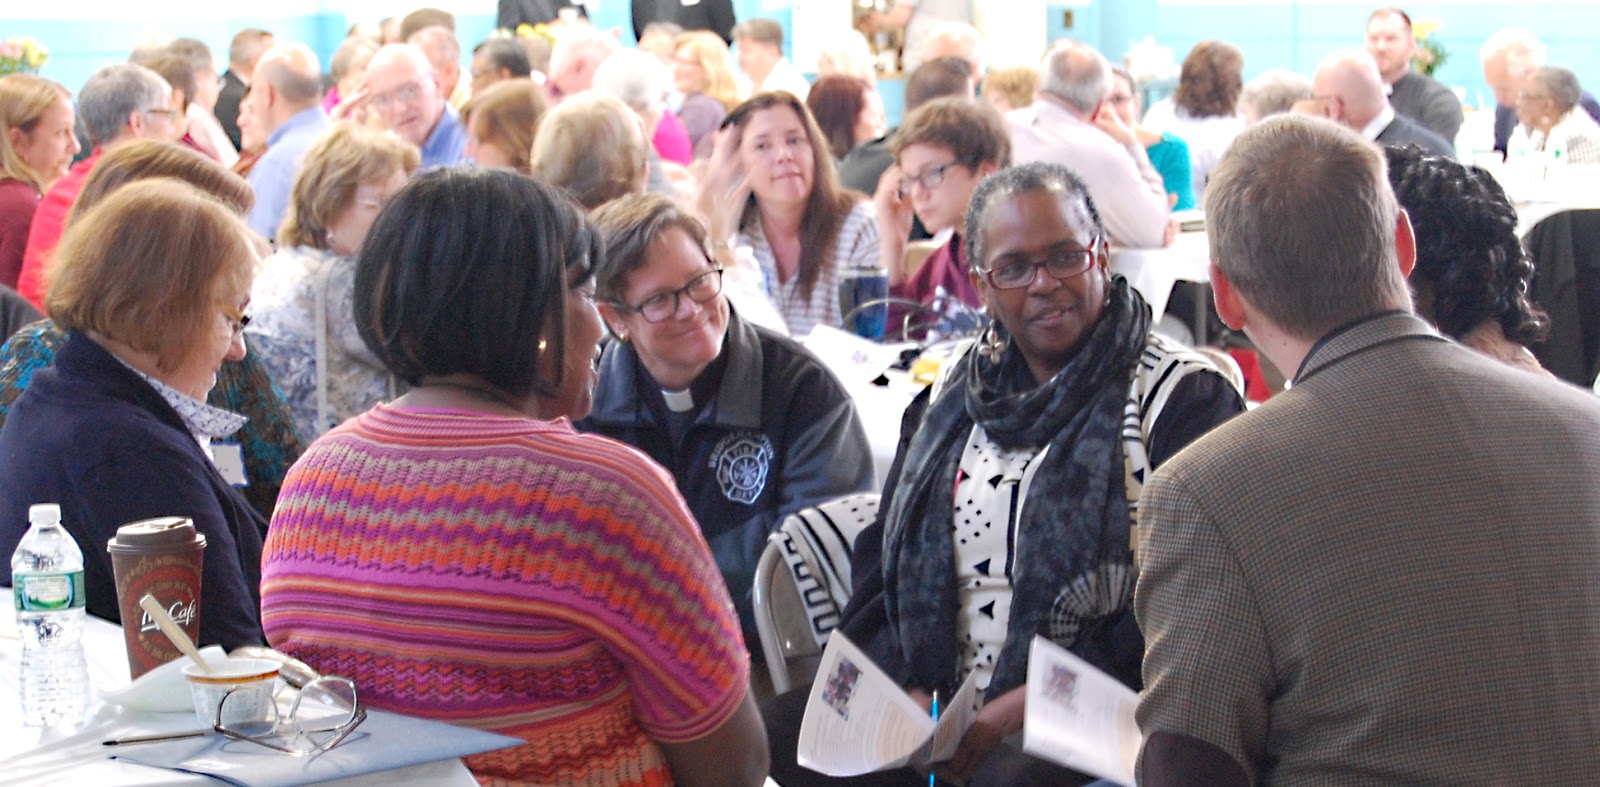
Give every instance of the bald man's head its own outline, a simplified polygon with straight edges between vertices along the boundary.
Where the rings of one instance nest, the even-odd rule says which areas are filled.
[[[411,44],[392,44],[380,48],[369,63],[365,79],[371,104],[389,130],[419,146],[427,139],[444,111],[444,99],[440,93],[432,66],[421,49]]]
[[[253,71],[250,84],[251,99],[248,103],[248,108],[257,127],[268,134],[297,114],[318,105],[322,95],[320,61],[306,45],[285,41],[276,43],[260,56]]]
[[[1330,54],[1320,64],[1313,79],[1313,97],[1323,105],[1325,116],[1359,132],[1378,115],[1388,103],[1383,81],[1373,57],[1365,50],[1342,50]]]

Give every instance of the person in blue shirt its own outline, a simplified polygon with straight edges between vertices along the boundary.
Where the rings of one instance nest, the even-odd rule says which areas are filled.
[[[1161,176],[1174,210],[1188,210],[1196,207],[1188,145],[1183,139],[1166,132],[1158,132],[1139,126],[1138,119],[1142,113],[1141,101],[1131,74],[1125,68],[1113,67],[1112,90],[1108,101],[1121,120],[1132,129],[1149,156],[1152,165]]]
[[[250,172],[249,181],[256,194],[256,201],[248,217],[248,226],[268,239],[274,239],[289,203],[289,195],[302,158],[313,141],[330,123],[320,104],[322,94],[319,60],[304,44],[284,42],[272,46],[257,62],[241,113],[247,113],[251,123],[266,134],[267,148]]]
[[[424,169],[454,165],[462,161],[468,132],[455,109],[449,106],[446,96],[442,95],[434,78],[433,69],[422,50],[410,44],[394,44],[382,47],[370,61],[359,100],[369,104],[388,130],[418,146],[421,152],[421,165]]]

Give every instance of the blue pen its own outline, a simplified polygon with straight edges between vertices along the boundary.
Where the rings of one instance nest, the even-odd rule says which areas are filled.
[[[932,720],[937,724],[939,717],[940,710],[939,703],[939,695],[937,689],[932,693],[931,710]],[[934,772],[930,769],[928,780],[929,787],[936,787],[936,777]]]

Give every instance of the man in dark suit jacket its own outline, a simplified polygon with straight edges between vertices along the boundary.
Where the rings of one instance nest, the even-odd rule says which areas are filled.
[[[1397,113],[1389,103],[1378,67],[1371,54],[1362,50],[1345,50],[1332,53],[1321,62],[1313,78],[1313,99],[1295,105],[1301,111],[1326,117],[1381,145],[1400,146],[1415,144],[1431,154],[1455,158],[1453,143],[1416,122]]]
[[[249,76],[253,73],[257,59],[273,45],[273,35],[268,31],[256,28],[247,28],[238,32],[232,39],[229,50],[229,67],[222,75],[222,83],[214,109],[215,116],[236,149],[241,148],[241,134],[237,123],[240,104],[248,88]]]
[[[1134,608],[1147,644],[1139,721],[1145,740],[1138,767],[1139,785],[1290,783],[1586,784],[1600,769],[1600,708],[1593,685],[1600,668],[1600,577],[1600,402],[1588,392],[1510,366],[1446,340],[1414,314],[1405,277],[1415,261],[1415,240],[1384,176],[1383,155],[1352,132],[1316,119],[1289,115],[1270,118],[1242,133],[1212,173],[1207,207],[1214,293],[1219,314],[1294,378],[1292,388],[1197,440],[1155,472],[1141,499],[1141,563]]]

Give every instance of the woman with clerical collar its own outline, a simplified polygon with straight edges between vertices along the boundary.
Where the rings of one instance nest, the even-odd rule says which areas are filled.
[[[755,567],[767,539],[788,513],[838,497],[875,488],[870,449],[852,402],[839,382],[816,358],[793,341],[741,320],[720,290],[723,267],[735,264],[731,250],[723,246],[708,254],[706,229],[699,221],[659,195],[631,195],[605,204],[590,217],[605,240],[608,254],[595,271],[597,304],[615,339],[604,350],[593,412],[578,427],[633,444],[670,470],[700,524],[735,601],[749,641],[755,641],[749,598]]]

